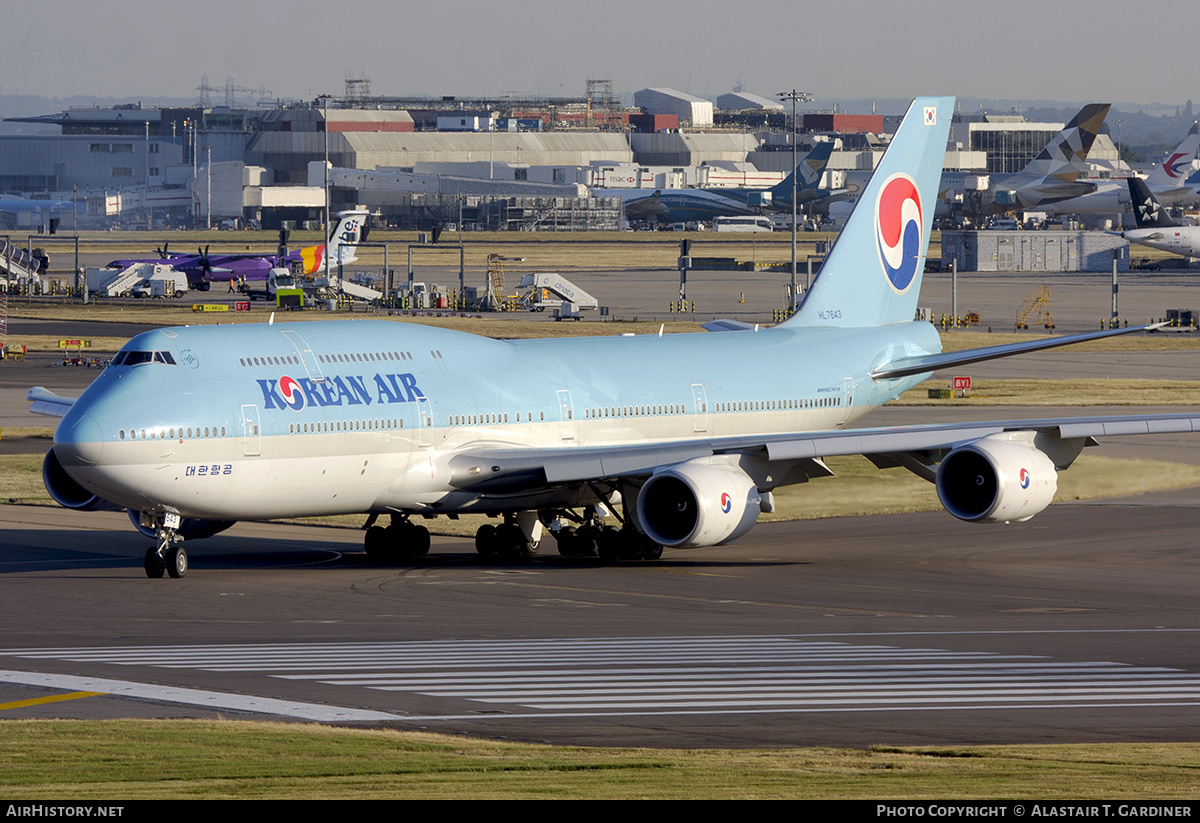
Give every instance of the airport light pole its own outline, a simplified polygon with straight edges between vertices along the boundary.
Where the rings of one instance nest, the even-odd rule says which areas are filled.
[[[324,161],[323,165],[324,177],[324,220],[323,233],[326,239],[326,246],[323,252],[325,280],[327,287],[329,282],[330,265],[327,252],[328,250],[330,215],[329,168],[329,131],[328,108],[329,95],[322,95],[323,113],[324,149]],[[341,286],[339,281],[339,291]]]
[[[791,253],[791,273],[789,314],[795,313],[797,302],[797,182],[795,171],[798,163],[797,154],[796,123],[797,112],[796,107],[798,101],[811,101],[811,94],[794,90],[778,93],[777,96],[782,100],[790,100],[792,104],[791,133],[792,161],[791,165],[792,173],[792,194],[791,198],[792,212]]]

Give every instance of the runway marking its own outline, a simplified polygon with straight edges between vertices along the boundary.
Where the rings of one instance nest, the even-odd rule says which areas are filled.
[[[195,689],[168,687],[127,681],[99,678],[0,670],[0,682],[60,689],[89,690],[96,694],[181,704],[215,710],[229,710],[292,717],[320,722],[398,720],[402,717],[393,713],[352,709]]]
[[[43,697],[0,704],[0,710],[5,710],[33,706],[103,695],[103,693],[99,692],[80,691],[65,694],[45,696]]]
[[[1044,656],[899,646],[791,636],[728,636],[234,645],[0,650],[0,656],[226,673],[259,673],[274,680],[316,682],[346,690],[346,702],[365,702],[370,691],[409,694],[422,710],[383,715],[389,719],[597,716],[784,713],[1178,706],[1200,706],[1200,674],[1167,667],[1139,666],[1103,661],[1057,661]]]

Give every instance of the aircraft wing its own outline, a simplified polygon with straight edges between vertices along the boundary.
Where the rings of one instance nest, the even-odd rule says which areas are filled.
[[[450,461],[452,484],[464,490],[488,493],[513,493],[554,485],[592,482],[645,475],[681,462],[723,454],[742,453],[761,456],[772,464],[800,464],[834,456],[862,454],[881,466],[903,465],[911,469],[914,462],[926,467],[957,446],[989,436],[1009,432],[1032,432],[1054,441],[1076,441],[1063,447],[1067,457],[1058,468],[1066,468],[1083,445],[1094,443],[1097,436],[1200,432],[1200,412],[1175,414],[1030,419],[855,429],[747,437],[730,437],[606,447],[567,447],[535,450],[503,448],[465,452]],[[932,481],[932,474],[917,473]]]
[[[668,212],[668,208],[661,203],[661,192],[656,190],[653,195],[625,202],[625,210],[627,217],[645,218],[651,216],[665,216]]]
[[[31,403],[30,412],[60,418],[64,416],[75,401],[75,398],[68,398],[57,395],[43,387],[38,386],[30,389],[27,393],[27,400]]]

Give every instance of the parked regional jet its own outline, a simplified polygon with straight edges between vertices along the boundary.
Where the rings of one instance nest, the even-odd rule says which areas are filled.
[[[1150,191],[1145,182],[1137,178],[1129,178],[1130,195],[1133,202],[1137,229],[1124,231],[1121,236],[1135,243],[1189,257],[1200,257],[1200,227],[1182,225],[1170,216]]]
[[[208,290],[213,282],[235,280],[244,283],[248,281],[266,281],[272,268],[302,269],[301,274],[309,275],[321,271],[327,258],[331,265],[350,263],[357,259],[355,253],[356,245],[366,239],[368,211],[350,210],[337,213],[338,222],[326,243],[302,248],[285,254],[239,254],[209,255],[205,249],[196,254],[171,253],[163,249],[158,259],[128,259],[111,261],[106,268],[126,268],[134,264],[147,262],[168,263],[175,269],[186,274],[190,288]]]
[[[1012,174],[991,176],[987,200],[989,212],[1042,208],[1057,201],[1080,197],[1097,189],[1095,184],[1079,179],[1080,173],[1087,173],[1086,158],[1111,106],[1107,103],[1085,105],[1058,135],[1054,137],[1022,171]],[[941,191],[964,192],[966,178],[976,174],[957,172],[942,175]]]
[[[720,321],[707,333],[500,341],[401,321],[353,321],[172,328],[143,333],[129,341],[76,401],[33,389],[32,409],[62,416],[42,472],[53,499],[74,509],[119,506],[158,544],[145,553],[147,575],[180,577],[188,568],[181,539],[212,535],[237,520],[340,513],[369,514],[365,543],[370,559],[384,561],[426,553],[430,535],[414,518],[476,512],[501,515],[503,522],[479,528],[475,546],[489,558],[534,552],[548,529],[564,555],[659,557],[663,549],[725,545],[744,535],[773,504],[773,489],[830,475],[823,457],[862,453],[880,467],[902,465],[933,483],[946,511],[967,522],[1002,522],[1027,520],[1051,503],[1061,471],[1098,435],[1200,430],[1200,414],[1010,421],[851,430],[850,424],[940,369],[1134,330],[1114,330],[943,354],[935,327],[914,320],[954,98],[918,98],[912,106],[816,280],[793,317],[772,329]],[[604,525],[603,515],[620,511],[621,528]],[[389,515],[390,526],[373,525],[379,515]]]
[[[711,220],[715,218],[759,214],[765,209],[791,211],[793,177],[796,181],[797,205],[806,205],[838,195],[838,191],[819,188],[819,183],[832,151],[832,142],[818,142],[801,160],[792,174],[770,189],[722,188],[657,189],[650,193],[643,189],[613,189],[595,190],[600,196],[620,198],[625,201],[625,213],[629,220],[654,220],[665,223]]]

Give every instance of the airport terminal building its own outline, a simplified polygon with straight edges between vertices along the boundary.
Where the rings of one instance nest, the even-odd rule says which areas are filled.
[[[634,94],[635,108],[621,108],[610,95],[579,101],[340,100],[247,109],[215,106],[154,109],[131,106],[79,109],[21,120],[60,127],[60,135],[0,136],[0,192],[27,197],[77,197],[88,205],[79,218],[100,225],[175,225],[232,220],[271,226],[283,220],[321,220],[327,178],[334,208],[364,204],[386,224],[423,229],[460,213],[468,227],[546,229],[572,227],[617,228],[623,223],[619,209],[603,202],[605,188],[771,187],[791,172],[792,154],[790,127],[749,129],[714,124],[713,103],[672,89],[650,88]],[[945,168],[987,174],[1019,168],[1063,126],[1059,123],[1028,123],[1018,116],[955,118]],[[855,190],[866,183],[887,143],[888,117],[808,111],[797,121],[798,151],[808,150],[817,139],[835,142],[822,186]],[[779,105],[747,93],[721,96],[720,102],[745,116],[778,117]],[[1093,154],[1116,154],[1102,134]]]

